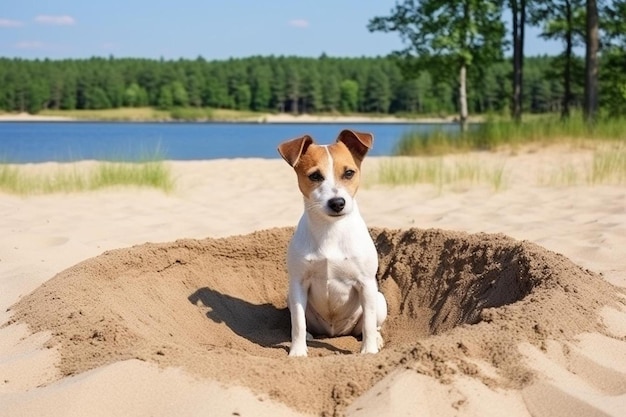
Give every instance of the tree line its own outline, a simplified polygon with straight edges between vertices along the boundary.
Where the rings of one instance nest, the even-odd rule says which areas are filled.
[[[454,84],[458,92],[458,113],[463,128],[469,111],[469,86],[473,81],[469,75],[473,67],[488,67],[495,61],[501,60],[504,48],[510,44],[513,52],[511,72],[512,90],[511,101],[512,117],[520,122],[527,88],[533,88],[527,80],[524,47],[525,27],[529,25],[542,28],[542,38],[562,41],[564,48],[552,68],[560,76],[562,89],[560,110],[563,118],[569,117],[571,107],[576,105],[579,80],[583,80],[583,107],[585,119],[592,123],[597,117],[601,97],[599,90],[606,91],[605,101],[611,114],[620,114],[624,107],[626,80],[623,75],[626,52],[626,0],[466,0],[403,0],[397,2],[388,15],[374,17],[369,21],[368,30],[398,33],[406,48],[394,52],[407,72],[414,74],[426,64],[450,80],[457,80]],[[585,46],[585,57],[582,65],[574,53],[575,46]],[[507,34],[504,13],[510,13],[511,31]],[[602,88],[602,77],[607,88]]]
[[[330,58],[274,57],[270,56],[216,61],[182,59],[173,61],[123,58],[96,58],[72,60],[31,60],[0,58],[0,109],[7,111],[36,113],[44,109],[101,109],[151,106],[164,109],[192,106],[270,112],[311,113],[327,112],[392,114],[405,113],[431,115],[448,115],[457,112],[457,90],[434,69],[424,68],[416,76],[406,77],[396,59],[391,57],[359,58]],[[472,67],[468,74],[472,81],[468,90],[470,112],[475,113],[499,113],[508,111],[511,95],[510,64],[503,60],[486,66]],[[563,85],[554,69],[558,58],[543,56],[527,59],[526,71],[525,108],[535,113],[560,111],[562,103]],[[583,86],[577,77],[573,87],[573,101],[580,104]],[[576,62],[582,65],[580,57]]]

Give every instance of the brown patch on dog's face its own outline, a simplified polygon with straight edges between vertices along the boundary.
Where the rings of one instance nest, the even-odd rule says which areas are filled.
[[[297,164],[294,168],[297,174],[299,188],[305,197],[310,197],[312,191],[319,187],[331,174],[330,161],[325,147],[317,145],[310,145],[305,152],[301,155]]]
[[[346,145],[342,141],[329,146],[329,150],[333,158],[333,166],[336,185],[345,189],[351,197],[354,197],[358,189],[360,178],[360,161],[357,161]]]

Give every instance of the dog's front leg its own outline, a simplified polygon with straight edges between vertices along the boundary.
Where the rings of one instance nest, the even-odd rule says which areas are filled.
[[[296,357],[307,356],[306,333],[306,320],[305,313],[307,302],[307,290],[300,283],[294,280],[290,282],[289,295],[288,299],[291,318],[291,345],[289,353],[289,356]]]
[[[362,341],[361,353],[376,353],[379,351],[378,342],[377,317],[377,288],[374,280],[366,279],[361,288],[360,295],[360,300],[363,312]]]

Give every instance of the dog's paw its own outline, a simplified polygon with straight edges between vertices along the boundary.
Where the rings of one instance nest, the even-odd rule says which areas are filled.
[[[307,349],[306,345],[302,346],[294,345],[293,344],[289,352],[289,356],[292,357],[306,357],[307,355]]]
[[[381,331],[376,331],[375,337],[367,340],[364,339],[361,349],[361,354],[373,354],[378,353],[380,349],[384,346],[384,341],[380,332]]]
[[[378,353],[379,349],[375,346],[367,346],[364,344],[361,349],[360,353],[363,354],[374,354]]]

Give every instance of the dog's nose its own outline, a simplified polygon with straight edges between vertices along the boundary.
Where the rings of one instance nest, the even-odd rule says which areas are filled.
[[[341,212],[344,209],[345,205],[345,199],[340,197],[335,197],[337,198],[333,198],[328,201],[328,205],[330,209],[337,213]]]

